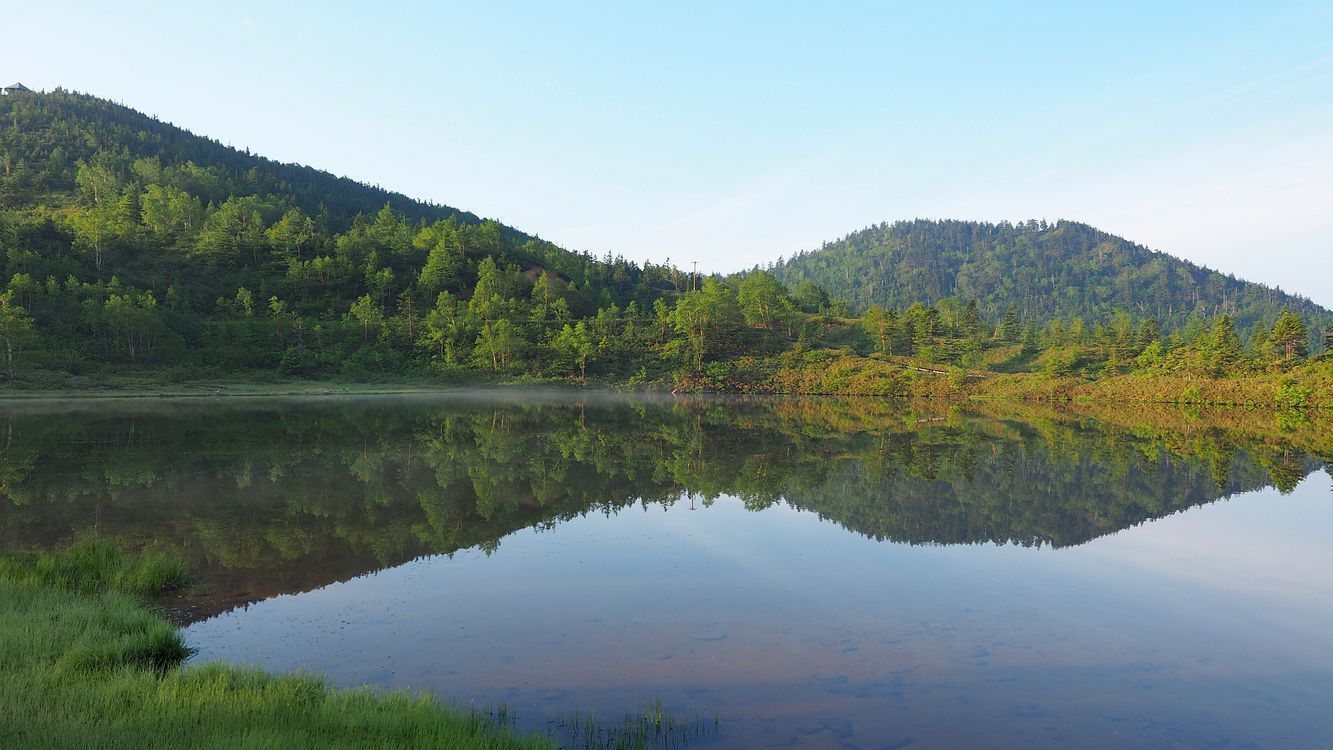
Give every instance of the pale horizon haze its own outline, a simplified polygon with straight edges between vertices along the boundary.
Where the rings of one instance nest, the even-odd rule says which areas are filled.
[[[392,3],[382,7],[337,3],[125,4],[50,2],[13,4],[4,15],[0,83],[76,90],[114,100],[233,146],[491,217],[577,250],[728,272],[764,264],[883,221],[917,218],[1077,220],[1191,261],[1333,305],[1333,2],[1213,3],[694,3]]]

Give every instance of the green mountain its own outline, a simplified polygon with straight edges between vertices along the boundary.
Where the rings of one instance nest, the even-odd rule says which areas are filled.
[[[699,391],[911,393],[916,373],[895,356],[942,365],[1099,378],[1138,370],[1169,374],[1281,373],[1324,353],[1333,315],[1309,302],[1200,268],[1077,224],[922,222],[874,228],[764,271],[697,279],[673,267],[573,252],[496,221],[225,146],[103,99],[58,90],[0,97],[0,385],[40,390],[128,381],[254,380],[275,377],[369,380],[499,377],[587,379]],[[867,311],[860,321],[836,315],[847,303]],[[1268,402],[1274,395],[1248,393],[1243,400]]]
[[[950,297],[964,303],[975,299],[984,318],[998,321],[1012,304],[1025,325],[1080,317],[1090,322],[1108,319],[1118,310],[1140,318],[1155,317],[1165,331],[1186,329],[1191,320],[1204,321],[1217,314],[1229,314],[1244,336],[1257,327],[1271,328],[1285,306],[1306,319],[1313,331],[1333,318],[1333,313],[1307,299],[1239,279],[1142,246],[1081,223],[1071,221],[1007,223],[917,220],[875,225],[776,264],[771,272],[791,288],[810,280],[859,312],[873,305],[902,309],[919,302],[927,305]]]
[[[622,258],[572,252],[524,232],[448,206],[430,204],[301,165],[284,164],[232,148],[100,98],[58,90],[0,96],[0,284],[5,284],[0,332],[26,370],[65,372],[174,367],[184,376],[265,370],[304,375],[411,372],[432,366],[431,352],[451,366],[506,369],[571,321],[677,294],[685,282],[673,268],[631,265]],[[472,349],[485,328],[492,346],[473,362]]]
[[[281,196],[282,202],[319,219],[331,229],[344,232],[358,213],[372,215],[388,204],[412,221],[446,219],[453,215],[468,226],[483,223],[476,215],[445,206],[430,204],[301,165],[281,163],[227,146],[112,102],[59,89],[53,93],[17,95],[0,99],[4,130],[0,134],[0,205],[11,207],[38,200],[62,205],[84,186],[78,182],[79,162],[106,168],[122,189],[127,182],[179,187],[205,204],[218,205],[237,196]],[[528,239],[526,234],[505,230],[513,239]]]

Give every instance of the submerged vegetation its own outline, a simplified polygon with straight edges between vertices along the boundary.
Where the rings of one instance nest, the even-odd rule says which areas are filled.
[[[159,383],[304,379],[438,383],[560,380],[679,390],[951,396],[966,394],[1318,405],[1328,371],[1305,364],[1325,348],[1330,312],[1307,301],[1208,271],[1078,224],[923,222],[875,228],[765,270],[703,278],[672,266],[578,253],[474,215],[241,152],[97,98],[60,91],[0,98],[0,335],[0,372],[6,390],[45,391],[119,381]],[[1134,380],[1111,387],[1074,388],[1129,377]],[[1201,381],[1191,392],[1181,378]]]

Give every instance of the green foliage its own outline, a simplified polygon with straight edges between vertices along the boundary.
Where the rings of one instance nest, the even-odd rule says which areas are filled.
[[[1241,356],[1241,345],[1230,316],[1224,314],[1217,317],[1209,336],[1201,340],[1200,345],[1206,367],[1214,372],[1219,374],[1227,372],[1234,368]]]
[[[1298,358],[1307,356],[1309,334],[1304,321],[1288,308],[1284,308],[1277,320],[1270,335],[1270,340],[1281,355],[1290,358]]]
[[[360,380],[459,377],[625,381],[641,371],[646,382],[749,390],[846,387],[879,392],[901,391],[902,357],[937,373],[959,368],[1106,378],[1136,372],[1219,376],[1299,367],[1310,347],[1309,329],[1328,314],[1310,303],[1200,269],[1077,224],[917,222],[875,227],[767,270],[699,279],[672,267],[576,253],[477,216],[230,149],[103,100],[59,91],[0,99],[0,157],[16,167],[0,175],[0,337],[6,381],[38,385],[66,378],[230,376],[254,381],[279,375]],[[823,349],[851,375],[814,377],[788,356]],[[855,357],[879,357],[878,364],[852,363]],[[851,320],[845,299],[864,315]]]
[[[735,291],[724,283],[714,278],[707,278],[699,290],[688,292],[681,297],[674,311],[675,330],[687,341],[690,363],[695,370],[702,369],[704,358],[729,351],[735,344],[742,320]]]
[[[1087,320],[1109,319],[1116,310],[1131,310],[1155,318],[1166,332],[1184,331],[1191,316],[1229,313],[1242,336],[1271,323],[1285,305],[1303,318],[1329,320],[1330,312],[1308,301],[1256,284],[1249,283],[1134,244],[1081,223],[1029,221],[1020,224],[920,220],[876,225],[777,264],[771,271],[780,281],[797,290],[815,284],[861,311],[873,304],[901,309],[918,302],[929,305],[946,299],[975,300],[983,317],[1002,320],[999,334],[1004,341],[1018,341],[1021,321],[1036,322],[1081,317]]]
[[[151,595],[183,583],[186,577],[182,563],[162,553],[144,553],[137,556],[127,556],[112,544],[97,540],[84,540],[64,548],[37,556],[14,556],[0,557],[0,580],[28,583],[65,590],[89,593],[103,591],[113,591],[134,595]]]
[[[738,294],[738,302],[747,324],[754,327],[766,329],[785,330],[790,334],[796,319],[795,304],[788,295],[787,291],[769,272],[758,270],[746,274],[741,281]]]
[[[1309,405],[1310,398],[1314,392],[1314,388],[1293,379],[1285,379],[1278,385],[1276,401],[1278,405],[1288,408],[1303,408]]]
[[[7,547],[38,545],[96,530],[138,544],[150,538],[186,549],[196,563],[227,571],[219,599],[234,607],[241,592],[271,592],[276,569],[284,591],[306,590],[427,554],[493,546],[520,528],[544,528],[591,514],[630,512],[726,493],[754,510],[785,503],[870,538],[918,544],[1074,545],[1202,503],[1270,484],[1288,490],[1319,466],[1333,439],[1325,414],[1294,420],[1259,411],[1227,410],[1189,423],[1175,409],[1107,409],[1104,413],[969,405],[896,404],[884,399],[618,399],[601,396],[589,399],[407,399],[186,401],[101,404],[71,413],[69,405],[34,404],[12,410],[17,438],[0,459],[4,490],[0,535]],[[311,676],[273,676],[218,664],[173,669],[180,656],[177,633],[135,601],[100,590],[109,580],[128,590],[150,592],[179,575],[119,554],[104,541],[54,559],[30,558],[0,573],[0,742],[13,747],[224,747],[247,743],[413,747],[500,747],[538,744],[496,732],[494,722],[452,709],[427,696],[336,689]],[[833,372],[841,365],[814,351],[810,367]],[[671,720],[648,710],[649,730]],[[630,737],[645,726],[638,719],[626,723]]]
[[[447,553],[491,543],[520,529],[651,503],[672,503],[694,494],[731,494],[767,504],[787,500],[870,536],[923,543],[1024,540],[1028,543],[1076,544],[1159,514],[1273,481],[1266,467],[1294,459],[1300,478],[1320,464],[1306,458],[1333,450],[1329,413],[1311,412],[1307,426],[1293,435],[1276,431],[1272,410],[1208,410],[1201,425],[1184,422],[1175,408],[1057,410],[1029,405],[906,403],[889,399],[644,399],[570,396],[564,399],[396,398],[133,402],[52,416],[51,405],[35,404],[15,411],[15,442],[1,459],[0,542],[7,548],[57,549],[93,533],[139,548],[150,538],[203,575],[225,570],[229,588],[218,596],[229,607],[239,594],[267,590],[274,570],[283,570],[285,585],[302,591],[423,555]],[[127,590],[150,592],[179,579],[179,566],[143,575],[120,573],[133,556],[109,564],[105,541],[52,568],[43,582],[135,581]],[[902,383],[901,369],[871,360],[812,352],[789,370],[878,396],[876,377]],[[1224,490],[1211,477],[1218,455],[1232,465]],[[709,376],[730,377],[723,362]],[[180,487],[196,488],[183,503]]]
[[[147,592],[169,573],[177,581],[179,571],[159,557],[139,559],[122,555],[104,543],[85,543],[70,549],[26,558],[0,557],[0,745],[25,748],[88,747],[114,748],[220,746],[427,747],[528,748],[552,746],[541,738],[515,736],[488,717],[447,706],[430,696],[333,689],[319,678],[301,675],[278,677],[253,670],[212,663],[201,668],[176,668],[189,653],[177,630],[123,591]]]
[[[812,314],[826,314],[832,311],[832,301],[827,290],[814,282],[806,280],[795,285],[792,295],[794,303],[801,311]],[[792,284],[788,280],[783,283]]]
[[[15,303],[14,289],[12,289],[0,295],[0,342],[4,347],[4,374],[6,378],[13,378],[15,374],[14,354],[16,349],[21,350],[32,340],[34,332],[34,321],[23,307]]]
[[[742,355],[752,345],[769,352],[805,331],[805,315],[773,276],[758,271],[738,286],[714,278],[688,282],[675,267],[574,253],[476,216],[235,151],[101,100],[60,91],[0,101],[0,117],[21,126],[0,131],[0,149],[7,163],[26,165],[0,176],[0,263],[13,293],[0,307],[0,332],[11,378],[18,364],[31,364],[33,381],[55,369],[73,375],[228,373],[255,380],[270,374],[357,379],[435,376],[467,369],[507,377],[601,376],[618,380],[643,371],[649,380],[665,379],[679,366],[699,371],[706,360]],[[807,289],[814,311],[828,312],[838,307],[819,289]]]
[[[557,336],[554,343],[555,350],[559,353],[570,370],[576,369],[581,377],[585,377],[588,361],[595,351],[595,343],[589,330],[585,323],[581,321],[572,327],[568,324],[564,325],[561,331]]]
[[[1016,306],[1009,304],[1006,308],[1004,318],[999,330],[1001,340],[1012,342],[1018,340],[1019,333],[1021,325]]]

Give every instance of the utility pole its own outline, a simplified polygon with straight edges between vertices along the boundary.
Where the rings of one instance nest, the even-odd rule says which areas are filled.
[[[693,272],[691,280],[691,286],[692,290],[697,290],[698,271],[697,271],[698,261],[693,261]]]

